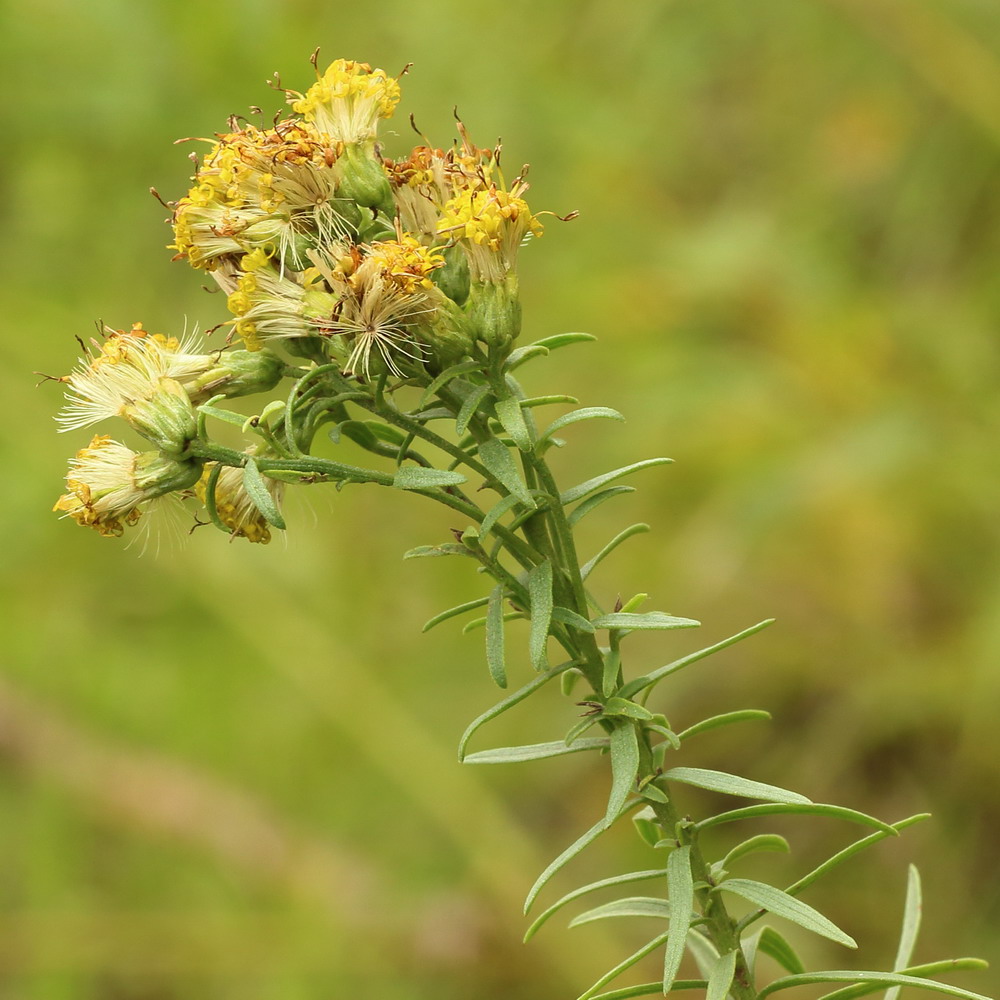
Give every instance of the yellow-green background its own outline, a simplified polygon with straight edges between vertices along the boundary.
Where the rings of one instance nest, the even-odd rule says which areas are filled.
[[[468,563],[399,561],[403,550],[463,526],[417,497],[359,488],[290,497],[288,537],[262,549],[205,530],[146,557],[50,514],[68,458],[88,433],[55,434],[60,392],[31,373],[65,373],[96,320],[168,331],[224,320],[223,302],[201,290],[203,278],[169,259],[164,211],[146,191],[182,194],[190,167],[175,137],[209,135],[250,104],[279,109],[264,81],[276,68],[290,87],[309,84],[309,52],[364,59],[393,71],[413,61],[388,152],[409,147],[408,111],[437,143],[450,142],[454,104],[482,145],[502,135],[510,168],[532,161],[532,205],[582,216],[548,231],[521,256],[527,339],[582,328],[601,338],[534,364],[528,387],[623,409],[629,424],[573,427],[556,464],[565,483],[657,453],[678,461],[634,480],[641,491],[595,513],[581,534],[587,552],[632,520],[655,529],[609,558],[595,585],[604,599],[648,590],[654,606],[703,620],[701,631],[636,645],[637,666],[649,667],[773,614],[779,625],[662,690],[657,700],[677,725],[746,704],[773,710],[777,722],[701,738],[683,761],[734,770],[893,818],[930,808],[936,817],[808,896],[864,942],[859,956],[798,936],[812,961],[870,968],[891,964],[908,858],[920,863],[927,896],[922,960],[971,952],[1000,960],[998,475],[997,466],[1000,173],[1000,10],[994,0],[589,0],[577,2],[162,2],[7,0],[1,28],[3,261],[0,768],[0,996],[5,1000],[571,998],[651,927],[552,928],[525,949],[518,903],[539,869],[602,812],[604,764],[582,756],[488,773],[458,766],[453,749],[466,722],[494,699],[477,635],[462,636],[452,622],[421,638],[419,625],[439,609],[484,592]],[[793,861],[767,858],[745,870],[786,882],[855,832],[830,821],[774,824],[794,840]],[[556,738],[573,713],[552,690],[479,743]],[[583,858],[550,891],[650,861],[624,829]],[[988,993],[997,972],[960,981]]]

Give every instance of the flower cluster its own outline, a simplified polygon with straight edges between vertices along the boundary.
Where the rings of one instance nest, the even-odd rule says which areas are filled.
[[[192,154],[196,167],[188,192],[170,205],[174,256],[210,276],[225,294],[227,346],[212,352],[192,336],[178,338],[149,334],[139,323],[127,331],[106,330],[63,381],[69,398],[59,422],[68,431],[118,417],[155,450],[135,453],[107,436],[98,436],[73,459],[58,510],[106,534],[120,534],[154,499],[172,493],[204,500],[214,523],[254,542],[270,537],[257,503],[243,490],[240,467],[251,457],[289,458],[275,438],[254,425],[266,441],[241,451],[205,485],[213,463],[196,442],[204,439],[204,414],[216,400],[269,391],[286,375],[332,365],[361,388],[386,383],[426,386],[446,368],[467,359],[500,360],[510,351],[520,327],[516,269],[517,249],[543,228],[526,203],[523,175],[507,188],[499,164],[499,150],[475,147],[459,122],[459,140],[449,150],[420,145],[396,160],[384,156],[378,133],[380,122],[392,116],[400,100],[399,80],[365,63],[341,59],[330,64],[306,91],[282,90],[291,113],[257,124],[233,117],[202,155]],[[282,440],[308,435],[309,414],[297,410],[282,414]],[[276,347],[308,364],[293,370]]]

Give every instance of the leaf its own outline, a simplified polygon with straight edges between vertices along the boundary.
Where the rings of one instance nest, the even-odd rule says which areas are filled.
[[[205,403],[197,407],[197,411],[201,414],[212,417],[221,421],[242,427],[247,419],[245,415],[240,414]],[[214,398],[226,398],[223,395]]]
[[[695,724],[678,734],[679,739],[683,740],[707,731],[741,721],[756,720],[770,720],[771,716],[769,712],[763,710],[745,709],[725,713],[705,719]]]
[[[792,921],[805,929],[851,948],[857,948],[857,943],[831,921],[809,905],[777,888],[757,881],[744,879],[728,879],[713,890],[732,893],[776,915]]]
[[[602,684],[601,694],[606,698],[618,687],[621,669],[621,659],[619,649],[612,647],[603,655]]]
[[[590,560],[581,567],[580,574],[582,579],[586,579],[597,565],[627,539],[637,534],[649,532],[650,528],[648,524],[642,523],[636,523],[625,529],[617,535]]]
[[[610,982],[636,964],[666,941],[668,937],[669,931],[655,937],[596,981],[590,988],[580,995],[579,1000],[591,1000],[598,989]]]
[[[398,469],[393,478],[392,486],[404,490],[423,490],[457,485],[467,482],[467,478],[463,474],[456,471],[427,468],[420,466],[403,466]]]
[[[699,832],[718,825],[756,817],[783,814],[794,814],[828,816],[839,818],[885,831],[890,835],[896,835],[897,831],[891,826],[876,818],[849,808],[828,804],[816,803],[806,804],[784,803],[768,803],[768,804],[749,806],[729,811],[710,817],[695,824],[695,830]]]
[[[479,362],[472,360],[457,363],[447,368],[431,381],[423,393],[417,409],[422,409],[437,393],[440,389],[457,376],[467,373],[481,370],[482,366]]]
[[[707,978],[719,957],[719,952],[709,939],[693,927],[688,930],[686,941],[687,948],[694,959],[702,976]]]
[[[576,343],[596,341],[596,337],[588,333],[576,332],[568,332],[561,334],[553,335],[536,341],[532,346],[541,346],[546,348],[550,351],[560,347]]]
[[[659,897],[637,896],[624,898],[610,902],[584,912],[571,920],[567,926],[571,928],[602,919],[625,917],[648,917],[669,918],[670,914],[669,902]]]
[[[911,960],[915,947],[921,922],[922,906],[921,880],[916,865],[910,864],[908,868],[907,890],[905,900],[903,922],[899,944],[893,970],[897,971],[907,967]],[[900,992],[900,987],[894,987],[887,991],[885,1000],[897,1000]]]
[[[609,697],[604,707],[602,714],[606,717],[622,716],[632,719],[646,721],[653,719],[655,715],[651,711],[635,702],[617,697]]]
[[[454,555],[472,556],[471,551],[464,545],[457,543],[443,543],[438,545],[423,545],[412,548],[405,553],[402,558],[407,559],[427,557],[440,557]]]
[[[640,838],[650,847],[655,847],[659,844],[663,832],[655,817],[655,813],[651,806],[646,806],[633,817],[633,823]]]
[[[872,984],[872,992],[878,992],[882,987],[901,986],[921,988],[969,1000],[992,1000],[986,996],[933,980],[909,975],[903,972],[895,973],[887,973],[867,971],[833,970],[788,976],[773,981],[760,989],[757,995],[758,1000],[763,1000],[767,996],[777,991],[804,985],[839,982]]]
[[[529,891],[524,904],[523,912],[527,914],[541,890],[556,873],[578,854],[611,826],[613,822],[620,818],[638,803],[637,799],[626,803],[613,821],[609,822],[606,816],[602,818],[575,841],[552,862],[540,875]]]
[[[519,400],[513,396],[496,400],[494,410],[501,425],[521,451],[527,452],[532,450],[533,445]]]
[[[549,351],[548,347],[539,342],[538,342],[513,350],[507,358],[503,366],[505,371],[512,371],[534,357],[547,355]]]
[[[539,439],[539,446],[547,441],[551,436],[564,427],[577,422],[598,418],[603,418],[624,421],[624,416],[616,410],[606,407],[585,407],[556,418],[541,435]]]
[[[662,982],[655,982],[620,989],[594,996],[589,1000],[632,1000],[632,998],[656,995],[663,995]],[[670,991],[697,990],[704,990],[707,986],[707,981],[703,980],[675,980]]]
[[[694,900],[694,888],[690,860],[690,845],[684,845],[672,851],[667,860],[667,873],[668,893],[672,914],[665,951],[662,990],[664,994],[670,991],[680,966],[685,950],[686,937],[690,924]]]
[[[699,768],[677,767],[664,772],[664,779],[691,785],[713,791],[755,799],[763,799],[771,802],[786,803],[810,804],[811,800],[800,794],[778,787],[744,778],[724,772]]]
[[[720,956],[708,977],[705,1000],[725,1000],[734,977],[735,973],[737,953],[735,949]]]
[[[767,619],[726,639],[680,658],[644,676],[634,679],[625,686],[619,694],[624,697],[630,697],[642,690],[655,684],[670,674],[761,631],[773,623],[775,619]]]
[[[508,495],[499,500],[484,517],[480,527],[480,531],[481,537],[485,537],[489,533],[500,518],[514,508],[520,501],[517,496],[512,495]]]
[[[567,490],[559,497],[563,506],[581,499],[591,493],[616,480],[633,472],[652,467],[671,463],[673,459],[663,458],[655,458],[641,461],[595,477]]]
[[[462,634],[467,634],[486,625],[488,616],[482,616],[467,622],[462,629]],[[524,618],[522,611],[512,610],[505,612],[502,616],[502,621],[505,623],[509,621]]]
[[[619,885],[665,877],[665,869],[656,869],[632,872],[599,880],[576,889],[565,895],[545,910],[531,925],[526,932],[524,938],[525,943],[557,912],[570,903],[583,896],[595,891]]]
[[[489,599],[488,596],[470,601],[448,609],[434,616],[425,623],[420,631],[427,632],[438,624],[469,611],[479,608],[487,604]]]
[[[278,529],[285,529],[286,525],[277,505],[266,485],[256,463],[252,457],[248,457],[243,471],[243,484],[254,505],[267,522]]]
[[[464,760],[467,744],[478,729],[486,723],[499,716],[528,697],[552,679],[570,669],[575,665],[574,661],[569,661],[550,669],[537,677],[480,715],[468,725],[460,741],[458,752],[459,761]]]
[[[560,394],[551,394],[542,396],[528,397],[518,400],[522,409],[536,408],[544,405],[561,404],[565,404],[574,405],[579,403],[579,399],[570,395]]]
[[[913,977],[929,978],[946,972],[959,971],[983,971],[989,967],[989,963],[977,958],[959,958],[938,961],[910,967],[906,969],[897,970],[898,974]],[[878,992],[884,987],[880,984],[858,983],[825,994],[820,1000],[851,1000]]]
[[[463,401],[456,418],[456,432],[460,435],[464,435],[473,416],[485,398],[491,392],[487,385],[477,385]]]
[[[729,851],[721,862],[721,869],[727,869],[736,861],[753,853],[770,852],[790,853],[790,846],[785,838],[776,834],[760,834],[749,838],[736,846]]]
[[[780,933],[770,926],[765,926],[760,933],[757,947],[759,951],[771,957],[789,973],[798,974],[805,972],[805,967],[795,950]]]
[[[485,625],[487,662],[490,674],[496,684],[504,689],[507,685],[504,648],[504,634],[503,589],[502,585],[496,585],[489,595]]]
[[[568,514],[567,519],[569,526],[573,527],[585,516],[607,500],[622,494],[636,492],[635,487],[619,485],[606,489],[595,494],[583,501]]]
[[[592,620],[593,627],[601,629],[644,630],[658,630],[697,627],[702,623],[695,620],[671,616],[662,612],[632,613],[618,612],[601,616]]]
[[[640,757],[637,729],[633,722],[625,720],[615,724],[610,735],[610,752],[612,775],[612,787],[608,802],[606,818],[610,822],[619,812],[630,794],[634,789],[638,773]],[[580,740],[572,746],[576,747],[584,741]]]
[[[529,647],[531,663],[536,670],[544,670],[546,665],[546,649],[553,609],[553,596],[552,592],[553,572],[551,563],[547,560],[529,570],[527,581],[530,601],[530,626]]]
[[[594,627],[590,621],[573,611],[569,609],[559,606],[553,606],[552,615],[553,620],[560,622],[580,631],[592,634],[596,631]]]
[[[506,446],[496,438],[489,438],[480,445],[479,456],[483,464],[493,477],[511,494],[515,496],[528,507],[535,507],[534,500],[519,474],[513,458]]]
[[[524,762],[548,758],[593,749],[606,749],[609,745],[609,738],[580,739],[569,746],[562,740],[537,744],[505,747],[475,752],[464,757],[463,762],[469,764],[500,764]]]

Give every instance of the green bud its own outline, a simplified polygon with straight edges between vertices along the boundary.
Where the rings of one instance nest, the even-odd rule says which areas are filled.
[[[215,364],[201,375],[187,383],[185,387],[193,404],[197,405],[220,393],[230,398],[267,391],[275,387],[282,377],[284,362],[279,356],[265,348],[257,351],[238,350],[219,353]]]
[[[375,142],[369,141],[347,144],[337,162],[341,172],[341,179],[338,189],[338,196],[352,200],[361,206],[379,210],[389,217],[394,216],[394,203],[390,184],[384,168],[375,153]]]
[[[430,350],[428,368],[435,371],[440,371],[468,356],[472,350],[474,339],[469,332],[468,320],[462,309],[450,299],[441,296],[441,300],[434,312],[432,324],[420,332]]]
[[[119,414],[137,431],[156,445],[161,451],[171,454],[182,452],[196,433],[196,416],[187,392],[178,381],[165,377],[159,379],[156,390],[147,397],[135,400],[123,406]]]
[[[179,461],[161,452],[149,451],[136,455],[133,470],[134,486],[145,494],[145,499],[151,499],[171,492],[192,488],[202,475],[202,464],[197,461]]]
[[[432,272],[431,277],[434,282],[449,299],[461,306],[469,296],[470,288],[470,275],[468,261],[466,254],[462,248],[458,246],[445,247],[441,252],[445,260],[445,265]]]
[[[519,334],[521,323],[521,308],[517,293],[516,279],[509,276],[499,283],[476,282],[471,284],[469,296],[464,306],[467,330],[474,339],[481,341],[490,347],[504,351],[509,350]]]

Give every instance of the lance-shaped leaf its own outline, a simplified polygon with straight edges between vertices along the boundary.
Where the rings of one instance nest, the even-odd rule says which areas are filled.
[[[536,670],[543,670],[546,665],[546,647],[553,610],[553,596],[552,592],[553,572],[551,563],[547,560],[529,570],[527,581],[530,601],[530,625],[529,648],[531,661]]]
[[[958,971],[983,971],[990,965],[982,959],[962,958],[942,960],[902,969],[896,971],[901,975],[931,979],[944,973]],[[840,988],[824,995],[820,1000],[852,1000],[878,992],[884,987],[880,984],[873,984],[869,982],[861,982]]]
[[[470,739],[481,726],[502,714],[517,704],[524,700],[550,680],[574,666],[574,662],[570,661],[554,667],[537,677],[479,716],[469,724],[462,737],[459,746],[458,755],[460,761],[464,760],[466,748]]]
[[[592,623],[596,628],[630,630],[659,630],[698,627],[701,623],[695,620],[672,616],[662,612],[631,613],[625,612],[615,612],[593,619]]]
[[[592,334],[581,332],[565,332],[567,333],[558,334],[539,339],[530,346],[541,346],[550,351],[565,346],[576,343],[596,341],[597,338]]]
[[[490,673],[495,683],[501,688],[505,688],[507,684],[505,662],[504,639],[503,585],[497,585],[489,595],[485,625],[487,662]]]
[[[807,904],[777,888],[757,881],[744,879],[728,879],[712,891],[724,891],[738,896],[771,913],[789,920],[810,931],[851,948],[857,948],[855,940],[839,928],[829,919]]]
[[[478,385],[464,398],[456,418],[456,432],[460,435],[465,434],[471,419],[490,392],[489,387],[485,385]]]
[[[648,524],[642,523],[636,523],[625,529],[617,535],[591,559],[581,567],[580,574],[582,579],[586,579],[597,565],[620,545],[625,541],[635,535],[648,532],[650,528]]]
[[[420,545],[409,550],[401,557],[405,560],[416,558],[437,557],[456,555],[471,557],[473,554],[469,548],[463,544],[451,542],[434,545]]]
[[[403,466],[398,469],[393,478],[393,487],[404,490],[423,490],[457,485],[467,482],[466,476],[456,471],[433,469],[420,466]]]
[[[918,937],[922,913],[922,896],[920,875],[915,865],[910,864],[908,868],[907,889],[904,906],[903,924],[895,962],[893,968],[895,972],[907,967],[910,963]],[[885,1000],[897,1000],[901,988],[897,986],[887,991]]]
[[[561,495],[560,499],[563,505],[572,503],[618,479],[637,471],[652,467],[671,463],[673,459],[665,458],[655,458],[638,462],[603,474],[570,488]]]
[[[632,721],[624,719],[615,723],[610,735],[610,751],[612,775],[612,787],[608,802],[606,818],[609,824],[618,813],[635,787],[639,766],[639,749],[637,729]],[[576,747],[581,743],[591,741],[578,740],[571,746]]]
[[[596,891],[614,886],[665,877],[665,868],[632,872],[603,879],[578,888],[565,895],[545,910],[531,925],[526,932],[524,938],[525,943],[556,913],[570,903],[583,896]]]
[[[779,932],[770,926],[766,926],[761,931],[758,937],[757,949],[760,953],[766,954],[777,962],[783,969],[792,974],[800,974],[805,972],[805,968],[796,951]]]
[[[593,996],[589,1000],[632,1000],[632,998],[657,995],[663,995],[662,983],[654,982],[623,988]],[[704,991],[707,987],[706,979],[698,980],[675,980],[671,988],[671,992],[690,990]]]
[[[658,897],[638,896],[618,899],[584,912],[571,920],[567,926],[571,928],[603,919],[626,917],[641,917],[670,918],[670,906],[668,901]]]
[[[495,413],[501,425],[521,451],[530,451],[533,445],[519,400],[511,396],[495,401]]]
[[[595,840],[619,818],[625,814],[638,803],[637,799],[626,802],[619,814],[610,823],[606,816],[602,818],[575,841],[552,862],[540,875],[529,891],[524,904],[524,913],[528,913],[541,890],[556,873],[569,861]]]
[[[736,860],[754,853],[767,852],[775,852],[790,853],[790,845],[784,837],[774,834],[760,834],[749,838],[731,849],[726,855],[721,863],[721,869],[728,869]]]
[[[480,525],[480,533],[481,537],[485,537],[492,529],[500,518],[510,511],[521,502],[517,496],[511,494],[500,499],[487,513],[484,517]]]
[[[490,473],[505,489],[528,507],[534,507],[535,504],[530,492],[520,476],[513,457],[507,447],[496,438],[490,438],[480,444],[479,457],[483,464]]]
[[[705,1000],[725,1000],[734,977],[737,955],[734,949],[719,957],[710,972],[707,981]]]
[[[712,816],[695,824],[695,830],[699,832],[715,826],[747,819],[780,814],[791,814],[829,816],[871,827],[884,831],[889,835],[897,835],[897,829],[876,818],[849,808],[829,804],[817,803],[805,804],[774,802],[765,804],[744,807]]]
[[[772,716],[765,710],[745,709],[720,714],[703,720],[678,733],[678,738],[682,741],[695,735],[738,722],[754,720],[769,720]]]
[[[489,599],[487,596],[452,607],[430,618],[423,626],[421,631],[426,632],[445,621],[469,611],[474,610],[487,604]]]
[[[438,391],[453,379],[463,374],[481,370],[481,365],[478,361],[470,360],[457,363],[447,368],[431,381],[421,396],[419,406],[421,410],[436,395]]]
[[[255,461],[252,457],[247,459],[244,469],[243,482],[246,491],[254,505],[267,522],[278,529],[285,529],[286,525],[277,505],[266,485]]]
[[[690,846],[684,845],[674,850],[667,859],[667,872],[668,894],[672,913],[664,957],[664,973],[662,983],[662,990],[664,994],[670,991],[676,978],[685,950],[686,940],[694,904],[694,887],[690,861]]]
[[[895,986],[916,987],[969,1000],[992,1000],[989,997],[948,984],[904,973],[889,973],[855,970],[831,970],[784,977],[773,981],[762,988],[757,994],[758,1000],[762,1000],[774,992],[799,986],[826,983],[854,983],[869,984],[873,987],[869,992],[877,992],[882,988]]]
[[[624,416],[613,408],[599,407],[587,407],[576,410],[555,419],[543,433],[538,440],[540,446],[549,439],[559,430],[573,423],[591,419],[600,418],[611,419],[624,422]]]
[[[607,500],[619,495],[636,492],[635,488],[630,486],[618,485],[606,489],[594,494],[581,502],[568,514],[567,521],[571,527],[575,526],[580,520]]]
[[[570,609],[558,606],[554,606],[552,613],[553,620],[568,625],[577,630],[592,634],[596,631],[592,623],[588,620]]]
[[[594,749],[606,749],[609,745],[609,738],[600,738],[580,739],[568,746],[564,740],[536,744],[505,747],[480,751],[464,756],[463,761],[468,764],[500,764],[531,761]]]
[[[691,785],[713,791],[754,799],[761,799],[778,803],[810,804],[811,800],[800,794],[778,787],[744,778],[724,772],[697,768],[677,767],[669,770],[664,774],[664,779]]]
[[[596,991],[638,963],[643,958],[659,947],[667,939],[668,931],[654,938],[605,974],[593,984],[576,1000],[591,1000],[595,997]]]

